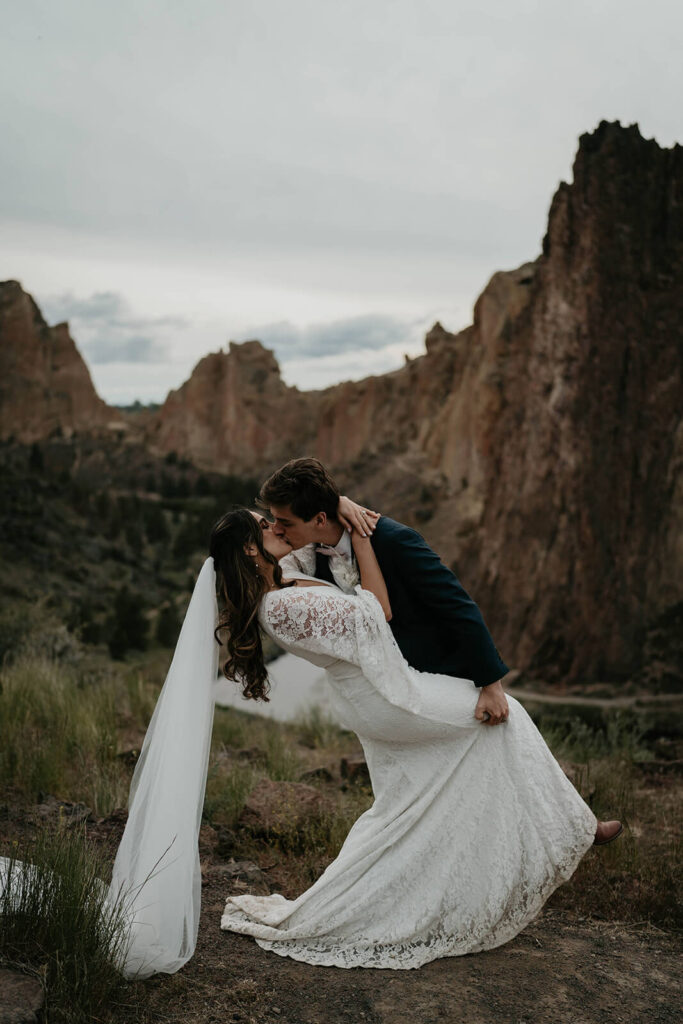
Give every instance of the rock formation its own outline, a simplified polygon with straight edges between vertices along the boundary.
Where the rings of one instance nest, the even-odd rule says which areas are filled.
[[[457,527],[459,503],[475,509],[471,534],[452,541],[450,552],[465,579],[474,579],[479,600],[495,624],[500,649],[514,651],[515,664],[562,678],[621,678],[642,664],[649,631],[660,635],[659,650],[649,650],[650,671],[658,657],[660,673],[682,676],[680,633],[683,592],[683,442],[682,411],[683,247],[683,147],[666,150],[640,136],[638,129],[602,123],[594,134],[581,137],[572,185],[561,184],[553,200],[542,255],[521,277],[496,275],[477,303],[467,369],[440,412],[426,445],[431,461],[447,475],[451,491],[429,527],[445,546]]]
[[[0,282],[0,440],[12,439],[28,444],[59,431],[67,436],[76,431],[90,430],[107,424],[119,417],[96,394],[88,369],[71,337],[66,322],[49,328],[31,296],[25,293],[17,281]]]
[[[311,429],[304,415],[306,403],[298,391],[283,384],[275,356],[256,340],[238,345],[230,342],[229,351],[209,354],[200,360],[189,379],[178,389],[170,392],[162,408],[150,418],[146,431],[147,441],[160,452],[174,451],[187,456],[200,465],[240,475],[258,474],[266,466],[280,461],[289,441],[296,446],[296,438]]]
[[[603,123],[580,140],[571,184],[561,183],[552,202],[541,255],[515,270],[495,273],[475,305],[473,325],[454,335],[436,323],[426,337],[426,353],[395,372],[310,393],[285,386],[273,355],[255,340],[206,357],[143,427],[147,444],[161,454],[174,451],[204,467],[238,474],[263,475],[291,456],[315,454],[331,466],[345,490],[418,527],[454,569],[480,605],[508,664],[550,679],[622,679],[643,673],[668,679],[683,679],[683,431],[681,424],[683,305],[683,148],[664,149],[641,136],[637,126]],[[44,430],[60,401],[74,419],[92,405],[94,422],[106,415],[82,367],[80,401],[45,391],[56,343],[29,297],[13,293],[14,332],[31,348],[12,377],[24,388],[8,416],[6,384],[0,394],[0,421],[4,437],[36,388],[43,405],[16,437],[31,437]],[[65,327],[51,330],[72,344]]]

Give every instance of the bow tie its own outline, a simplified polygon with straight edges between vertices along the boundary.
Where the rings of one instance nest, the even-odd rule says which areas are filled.
[[[320,545],[315,548],[316,552],[324,555],[329,557],[336,556],[341,558],[347,561],[347,556],[338,551],[337,549],[331,546],[325,545]]]

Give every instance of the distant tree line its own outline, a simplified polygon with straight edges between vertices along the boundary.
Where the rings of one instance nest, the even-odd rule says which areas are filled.
[[[66,438],[26,446],[0,445],[0,497],[5,499],[0,554],[16,562],[22,574],[26,565],[45,579],[56,612],[67,627],[87,644],[107,643],[112,656],[120,659],[130,650],[144,650],[149,643],[174,646],[180,626],[179,608],[194,584],[194,566],[198,553],[206,553],[212,523],[235,504],[252,506],[259,489],[257,481],[200,471],[172,452],[162,461],[118,445],[107,447],[86,437],[70,442]]]

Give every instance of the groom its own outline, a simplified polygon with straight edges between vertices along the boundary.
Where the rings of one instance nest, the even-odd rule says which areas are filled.
[[[371,535],[372,546],[385,579],[392,610],[390,625],[399,648],[410,665],[419,670],[470,679],[481,689],[474,716],[491,726],[508,720],[508,704],[500,680],[509,670],[499,655],[478,608],[457,579],[415,530],[381,515]],[[329,474],[316,458],[298,458],[287,463],[268,478],[261,488],[260,502],[273,515],[273,531],[296,549],[280,561],[285,572],[289,560],[293,569],[337,584],[343,590],[350,593],[359,579],[350,539],[339,518],[340,493]]]

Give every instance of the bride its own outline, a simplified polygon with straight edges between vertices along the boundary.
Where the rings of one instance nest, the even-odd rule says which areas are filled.
[[[198,848],[214,711],[214,686],[218,672],[218,632],[227,626],[225,674],[239,678],[247,698],[265,698],[267,683],[259,625],[288,651],[328,669],[338,719],[357,733],[366,755],[375,800],[351,829],[338,856],[310,888],[293,901],[280,895],[228,897],[220,928],[253,936],[262,948],[309,963],[347,967],[412,969],[436,958],[488,949],[510,940],[533,919],[554,889],[571,875],[590,846],[610,841],[621,832],[620,822],[599,822],[568,780],[522,706],[510,695],[508,721],[488,728],[474,714],[479,692],[472,680],[418,671],[406,663],[388,624],[391,612],[386,586],[368,537],[354,531],[352,541],[361,580],[351,596],[332,584],[300,574],[284,578],[278,561],[292,549],[259,514],[241,508],[223,516],[214,526],[207,558],[197,580],[169,670],[153,713],[132,778],[126,827],[114,861],[111,884],[101,884],[105,908],[124,908],[125,938],[117,953],[117,965],[126,978],[141,979],[158,972],[174,973],[192,957],[196,946],[201,905],[201,876]],[[20,897],[22,862],[0,857],[0,889]],[[217,578],[226,608],[219,617],[216,594]]]

